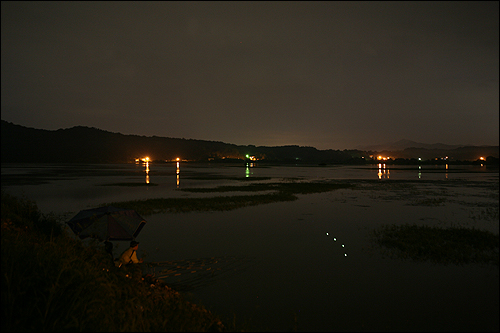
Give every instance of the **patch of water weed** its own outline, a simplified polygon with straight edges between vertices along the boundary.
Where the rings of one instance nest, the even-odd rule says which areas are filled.
[[[230,177],[222,175],[204,175],[184,176],[183,174],[183,179],[202,180],[229,180],[246,182],[257,181],[269,180],[273,178],[270,177],[243,177],[245,176],[239,177]]]
[[[220,186],[213,188],[193,188],[181,189],[182,191],[195,192],[218,192],[241,191],[278,191],[299,194],[317,193],[331,191],[343,188],[351,187],[353,185],[347,184],[330,183],[308,182],[287,182],[283,183],[265,183],[253,184],[242,186]]]
[[[273,179],[270,177],[253,177],[255,176],[248,177],[244,176],[246,177],[231,177],[227,179],[232,180],[233,180],[245,182],[259,181],[263,181]]]
[[[290,183],[279,183],[279,190],[299,194],[305,194],[326,192],[353,187],[353,185],[348,183],[339,183],[317,182],[292,182]]]
[[[409,205],[416,206],[442,206],[446,202],[446,198],[425,198],[421,199],[418,199],[409,204]]]
[[[117,207],[133,209],[140,214],[145,216],[160,213],[176,213],[196,211],[221,211],[232,210],[244,207],[283,201],[292,201],[298,198],[291,193],[280,192],[271,194],[240,196],[223,196],[199,198],[158,198],[142,200],[138,200],[119,202],[113,202],[100,205],[105,206],[109,205]]]
[[[234,177],[223,175],[214,174],[208,173],[203,173],[195,174],[193,173],[189,175],[186,175],[183,171],[183,179],[202,180],[225,180],[246,181],[253,181],[268,180],[272,178],[270,177],[248,177],[242,176],[238,177]]]
[[[229,186],[231,191],[242,191],[246,190],[255,191],[273,190],[274,192],[266,194],[254,195],[232,196],[222,196],[198,198],[157,198],[142,200],[106,203],[100,206],[112,206],[133,209],[142,215],[147,215],[170,212],[175,213],[195,211],[219,211],[232,210],[243,207],[278,202],[298,200],[298,197],[294,194],[303,194],[316,193],[351,187],[352,185],[345,183],[273,183],[271,184],[254,184],[247,186]],[[205,189],[201,188],[195,189],[188,189],[192,192],[213,192],[228,191],[227,186],[223,186],[219,188]]]
[[[382,248],[382,252],[392,258],[409,259],[416,261],[430,261],[439,264],[461,264],[478,263],[499,265],[499,236],[491,232],[472,228],[456,227],[443,228],[426,226],[408,225],[385,225],[373,231],[374,241]]]
[[[252,185],[234,186],[220,186],[213,188],[192,188],[178,189],[181,191],[197,193],[203,193],[222,192],[239,191],[237,192],[260,191],[276,190],[276,188],[273,188],[271,184],[250,184]]]
[[[114,183],[95,185],[98,186],[123,186],[128,187],[145,186],[156,186],[159,184],[153,183],[147,183],[141,182],[143,183],[131,182],[124,182],[120,183]]]
[[[454,200],[454,202],[455,202],[462,206],[475,207],[482,208],[480,207],[487,208],[497,208],[497,210],[499,206],[499,202],[498,201],[494,202],[482,202],[474,201],[470,202],[468,201],[464,201]]]
[[[497,202],[496,206],[492,206],[483,208],[478,208],[474,210],[469,212],[469,218],[473,219],[474,221],[478,220],[497,221],[498,221],[499,217],[499,209],[498,204]]]

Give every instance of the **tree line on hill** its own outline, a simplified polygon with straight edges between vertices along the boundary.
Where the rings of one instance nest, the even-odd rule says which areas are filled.
[[[394,152],[380,152],[357,150],[319,150],[313,147],[295,146],[295,145],[275,147],[231,144],[213,141],[152,136],[127,135],[105,131],[100,129],[80,126],[52,131],[25,127],[2,120],[1,125],[1,162],[44,163],[54,162],[79,163],[121,163],[132,162],[136,159],[148,156],[153,161],[172,161],[178,158],[195,162],[249,161],[254,160],[279,163],[355,164],[373,163],[379,154],[389,157],[391,162],[409,162],[418,157],[428,160],[439,160],[445,156],[449,156],[449,160],[462,161],[476,161],[480,156],[489,157],[489,161],[498,164],[499,146],[470,146],[447,150],[412,148]]]

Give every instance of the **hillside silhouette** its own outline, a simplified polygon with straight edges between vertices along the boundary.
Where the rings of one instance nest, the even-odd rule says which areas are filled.
[[[171,161],[177,158],[184,160],[201,162],[246,161],[248,156],[254,156],[257,160],[282,163],[326,163],[359,164],[366,163],[372,157],[382,153],[393,158],[413,159],[418,156],[427,159],[449,156],[451,160],[463,160],[476,161],[480,156],[498,158],[499,146],[471,146],[448,149],[409,148],[396,151],[330,150],[319,150],[313,147],[295,146],[279,146],[275,147],[231,144],[215,141],[161,137],[154,136],[150,137],[109,132],[101,129],[79,126],[66,129],[48,130],[29,128],[1,120],[1,163],[12,162],[35,163],[64,162],[69,163],[117,163],[132,162],[137,158],[148,156],[153,161]]]

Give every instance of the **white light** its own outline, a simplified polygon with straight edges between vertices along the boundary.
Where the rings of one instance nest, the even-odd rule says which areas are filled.
[[[347,256],[347,253],[345,253],[345,256]]]
[[[329,234],[327,231],[326,233],[327,237]]]
[[[342,244],[342,247],[344,247],[344,244]]]
[[[333,240],[336,241],[336,238],[334,236]]]

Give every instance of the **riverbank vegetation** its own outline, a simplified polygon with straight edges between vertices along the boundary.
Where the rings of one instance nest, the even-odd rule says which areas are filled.
[[[206,331],[238,330],[236,328],[224,326],[219,318],[201,305],[193,304],[185,300],[183,296],[163,283],[149,276],[143,276],[139,267],[134,265],[131,269],[115,268],[110,259],[103,250],[96,246],[88,245],[66,234],[56,217],[42,215],[35,203],[27,199],[14,197],[2,192],[1,201],[1,263],[2,271],[1,294],[2,304],[1,331]]]

